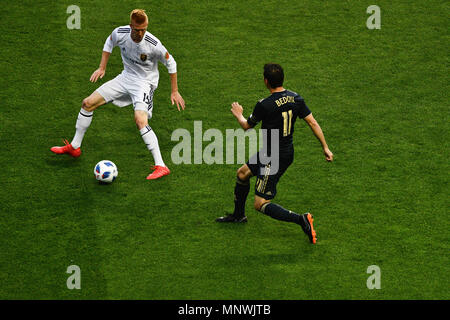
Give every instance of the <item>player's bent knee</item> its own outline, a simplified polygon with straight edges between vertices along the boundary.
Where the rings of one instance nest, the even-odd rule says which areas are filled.
[[[245,165],[241,167],[237,170],[237,177],[242,181],[248,181],[251,176],[251,172],[247,166]]]
[[[136,121],[136,127],[140,130],[148,125],[148,123],[146,122],[140,121]]]
[[[83,99],[82,103],[82,107],[85,109],[90,107],[90,104],[88,98],[84,98],[86,99]]]
[[[148,125],[148,119],[145,115],[145,117],[138,117],[136,115],[135,119],[135,122],[137,127],[139,130],[143,128]]]
[[[89,112],[94,110],[95,109],[95,105],[93,104],[89,98],[85,98],[82,102],[82,108],[87,111],[89,111]]]
[[[245,174],[240,170],[242,169],[238,169],[236,173],[238,179],[243,180],[245,180]]]
[[[269,202],[271,201],[263,199],[265,200],[255,200],[254,205],[255,210],[260,211],[261,211],[261,208],[265,205],[263,204],[271,203]]]
[[[82,108],[87,111],[93,111],[99,107],[100,106],[104,105],[106,102],[102,96],[97,92],[96,91],[82,101]]]

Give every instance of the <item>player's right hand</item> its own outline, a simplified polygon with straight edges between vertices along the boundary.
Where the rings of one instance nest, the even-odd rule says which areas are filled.
[[[105,69],[99,68],[98,69],[94,71],[90,78],[91,83],[92,82],[96,82],[98,79],[99,78],[103,78],[103,77],[105,74]]]
[[[242,115],[243,111],[243,107],[237,102],[233,102],[231,106],[231,111],[233,115],[237,118]]]

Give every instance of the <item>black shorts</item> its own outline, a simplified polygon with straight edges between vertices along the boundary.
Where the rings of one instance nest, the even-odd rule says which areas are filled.
[[[273,199],[276,194],[276,186],[279,180],[284,173],[293,161],[293,153],[288,155],[280,156],[279,160],[278,165],[270,162],[266,164],[261,162],[260,153],[258,152],[250,158],[246,164],[249,168],[252,173],[252,175],[257,177],[255,185],[255,194],[267,200]]]

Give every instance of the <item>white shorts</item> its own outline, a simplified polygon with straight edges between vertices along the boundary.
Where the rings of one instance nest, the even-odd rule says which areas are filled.
[[[107,104],[111,102],[116,106],[123,107],[133,104],[134,110],[147,111],[149,120],[152,116],[153,106],[153,95],[156,87],[142,81],[133,81],[124,77],[121,73],[117,77],[105,83],[96,90],[105,100]]]

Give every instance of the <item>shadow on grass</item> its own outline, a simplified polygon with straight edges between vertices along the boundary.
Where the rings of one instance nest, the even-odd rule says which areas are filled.
[[[248,224],[249,223],[230,223],[218,222],[214,220],[217,218],[215,218],[211,221],[221,230],[231,230],[229,231],[237,230],[237,232],[242,232],[243,228],[246,228]]]
[[[81,159],[77,158],[75,158],[65,155],[50,155],[50,156],[46,158],[45,162],[49,165],[57,167],[69,168],[78,167],[81,163]]]
[[[240,266],[245,269],[258,268],[262,266],[268,267],[272,265],[276,266],[281,265],[296,265],[305,260],[310,254],[311,250],[302,250],[294,251],[290,248],[286,248],[286,250],[282,252],[273,252],[269,253],[263,249],[262,249],[260,254],[255,253],[242,255],[229,252],[222,252],[216,261],[220,265],[232,265],[235,267]]]

